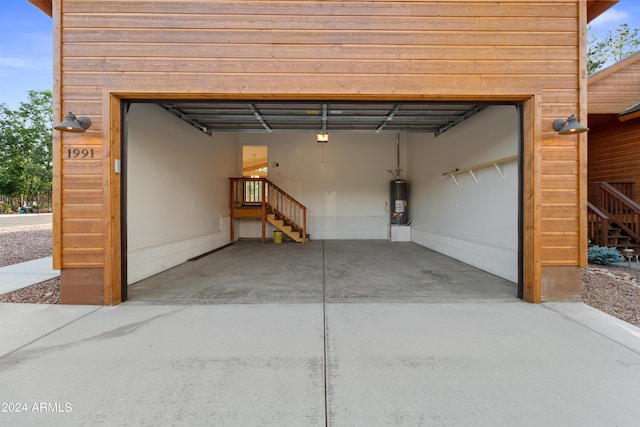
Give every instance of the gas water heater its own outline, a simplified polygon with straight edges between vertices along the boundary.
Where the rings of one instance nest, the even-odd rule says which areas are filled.
[[[395,224],[406,225],[408,222],[408,205],[407,180],[396,179],[390,182],[390,223]]]

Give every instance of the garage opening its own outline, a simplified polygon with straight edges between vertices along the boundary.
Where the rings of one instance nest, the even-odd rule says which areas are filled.
[[[494,297],[521,296],[521,180],[519,162],[522,140],[521,106],[503,103],[272,101],[160,101],[127,103],[123,148],[123,243],[123,294],[139,300],[169,294],[178,299],[216,301],[218,296],[240,292],[242,282],[248,284],[249,294],[269,301],[268,291],[291,280],[296,284],[310,283],[309,295],[319,292],[313,275],[321,271],[325,281],[335,275],[334,297],[365,294],[348,283],[370,286],[371,295],[387,298],[416,295],[426,298],[480,298],[478,283],[495,290]],[[282,244],[259,243],[264,233],[260,219],[230,217],[230,178],[245,176],[244,147],[264,147],[269,155],[260,158],[269,180],[307,208],[309,244],[296,244],[285,238]],[[390,183],[399,179],[406,182],[406,222],[394,225],[393,215],[399,209],[390,194]],[[198,288],[198,277],[204,281],[225,278],[219,288]],[[327,142],[318,142],[318,133],[329,135]],[[270,237],[276,228],[269,225],[265,234]]]

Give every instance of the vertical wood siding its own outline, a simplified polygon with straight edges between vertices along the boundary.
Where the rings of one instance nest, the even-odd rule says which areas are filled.
[[[540,156],[541,198],[535,205],[541,216],[541,258],[546,264],[575,265],[579,262],[579,141],[574,137],[560,137],[552,130],[552,121],[580,110],[580,68],[581,9],[586,7],[585,1],[488,0],[400,1],[120,1],[61,0],[53,4],[61,8],[61,72],[60,79],[61,113],[69,111],[92,118],[92,129],[84,135],[60,135],[61,150],[74,145],[90,145],[100,152],[100,158],[109,159],[109,111],[103,98],[105,93],[136,93],[157,96],[249,97],[282,99],[309,98],[377,99],[522,100],[537,96],[541,117],[536,117],[534,156]],[[56,167],[62,174],[62,267],[94,267],[104,264],[107,220],[101,228],[104,206],[102,168],[96,163],[62,159]]]

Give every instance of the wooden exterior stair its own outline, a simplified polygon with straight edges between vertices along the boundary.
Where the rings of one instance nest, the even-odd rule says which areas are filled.
[[[588,237],[591,245],[611,247],[618,249],[633,249],[636,254],[640,254],[640,206],[632,198],[632,183],[614,183],[598,182],[597,186],[596,201],[588,203],[587,219],[588,223]]]
[[[306,214],[306,208],[300,203],[266,178],[230,178],[231,191],[230,196],[231,225],[230,230],[230,241],[233,242],[235,237],[234,220],[240,218],[258,218],[262,220],[262,242],[266,243],[266,223],[271,224],[294,241],[300,243],[307,243],[309,238],[307,233]]]

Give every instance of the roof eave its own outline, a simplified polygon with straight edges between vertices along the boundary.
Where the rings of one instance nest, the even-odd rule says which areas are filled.
[[[618,0],[587,0],[587,22],[590,22],[615,5],[620,1]]]
[[[46,14],[51,17],[52,15],[52,0],[26,0],[30,3],[42,11]]]
[[[634,119],[640,117],[640,103],[637,104],[631,107],[622,113],[618,115],[618,119],[622,122]]]
[[[593,84],[602,79],[640,60],[640,51],[616,63],[610,66],[599,71],[588,77],[588,85]]]

